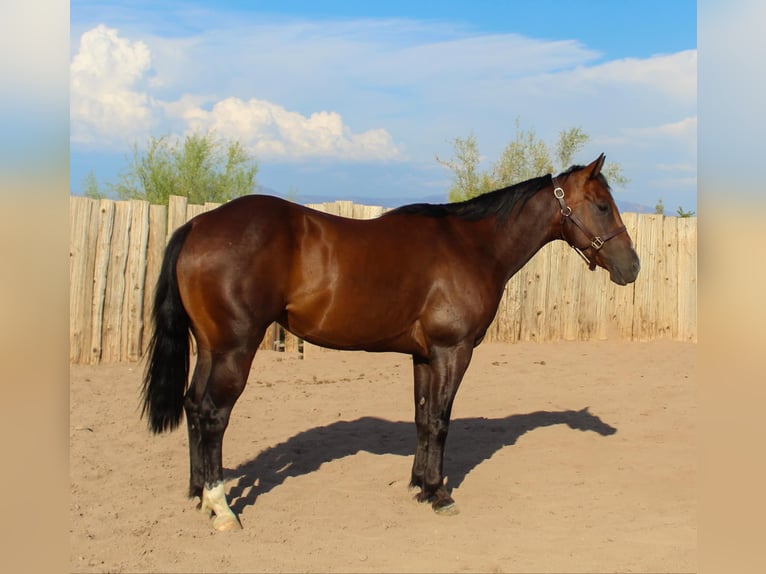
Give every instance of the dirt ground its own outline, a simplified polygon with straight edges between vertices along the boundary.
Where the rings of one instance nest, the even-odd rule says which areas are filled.
[[[185,424],[171,434],[152,436],[139,416],[140,364],[70,367],[70,569],[74,572],[690,572],[696,570],[697,510],[696,412],[697,408],[696,344],[672,342],[630,343],[604,341],[480,345],[455,401],[444,470],[461,513],[445,517],[414,501],[408,483],[415,442],[410,358],[404,355],[325,352],[302,359],[293,353],[259,352],[247,387],[235,409],[223,444],[227,497],[244,530],[216,534],[187,493],[188,460]]]

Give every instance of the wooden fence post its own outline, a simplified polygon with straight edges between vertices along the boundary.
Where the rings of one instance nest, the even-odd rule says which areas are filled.
[[[145,281],[147,249],[149,233],[149,203],[141,200],[132,200],[130,204],[131,208],[128,250],[126,265],[126,281],[122,312],[123,318],[120,360],[138,361],[142,356],[143,310],[143,292]]]
[[[186,197],[178,196],[169,196],[168,211],[167,233],[166,242],[169,241],[170,237],[177,228],[184,224],[187,220],[187,208],[188,200]]]
[[[677,262],[678,266],[677,319],[678,340],[697,342],[697,222],[696,218],[678,218],[678,238],[679,250]]]
[[[114,219],[108,264],[104,302],[104,320],[103,327],[101,361],[106,363],[117,362],[121,360],[122,329],[125,318],[123,314],[123,300],[125,295],[126,275],[131,217],[131,201],[119,201],[115,203]]]
[[[89,363],[93,324],[94,276],[98,227],[98,202],[86,197],[72,197],[70,203],[70,307],[70,363]]]
[[[624,340],[634,340],[638,337],[634,329],[634,319],[636,304],[635,298],[636,288],[636,283],[626,286],[611,285],[614,294],[611,318],[613,323],[616,327],[618,337]],[[624,213],[622,218],[628,233],[636,246],[638,239],[638,222],[641,216],[635,213]],[[639,273],[639,279],[641,279],[645,271],[642,269]],[[639,257],[643,254],[638,251]]]
[[[634,339],[641,341],[648,341],[656,337],[658,333],[657,326],[660,312],[659,308],[662,286],[664,282],[663,273],[665,254],[659,247],[662,243],[663,215],[645,215],[639,218],[636,244],[636,248],[642,260],[642,269],[635,284]]]
[[[142,357],[146,350],[152,334],[150,326],[153,303],[156,284],[166,244],[167,237],[168,209],[166,205],[151,205],[149,209],[149,230],[146,251],[146,266],[143,293],[143,325],[141,345]]]
[[[656,337],[667,339],[678,339],[678,327],[676,319],[678,315],[678,256],[679,250],[677,217],[664,217],[661,241],[658,245],[658,249],[663,253],[659,268],[662,281],[658,304]]]
[[[115,211],[115,202],[103,199],[99,201],[98,212],[98,231],[94,267],[93,290],[91,343],[89,349],[89,364],[97,364],[101,361],[104,318],[104,310],[111,243]]]

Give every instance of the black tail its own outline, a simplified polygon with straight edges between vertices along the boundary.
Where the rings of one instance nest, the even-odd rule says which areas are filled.
[[[177,260],[191,226],[187,224],[176,230],[172,236],[166,248],[156,287],[152,314],[153,332],[147,351],[147,360],[142,391],[143,401],[142,416],[148,413],[148,422],[150,430],[156,433],[177,428],[183,412],[184,396],[189,376],[190,330],[189,316],[183,306],[178,289],[176,273]]]

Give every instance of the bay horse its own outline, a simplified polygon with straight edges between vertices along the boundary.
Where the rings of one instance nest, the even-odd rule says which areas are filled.
[[[326,214],[272,196],[254,195],[241,197],[195,217],[175,231],[167,245],[156,288],[152,312],[154,330],[147,352],[141,399],[150,430],[157,433],[174,429],[186,413],[190,456],[190,497],[200,497],[200,509],[216,516],[212,525],[217,531],[242,528],[227,502],[223,483],[222,443],[233,406],[244,389],[254,355],[269,325],[274,321],[307,342],[334,349],[411,354],[414,368],[414,401],[417,438],[410,486],[418,488],[417,501],[430,502],[435,512],[456,513],[453,500],[443,481],[443,459],[453,400],[475,349],[495,316],[506,282],[546,243],[560,239],[569,242],[593,271],[597,265],[607,270],[612,281],[623,286],[636,280],[641,265],[601,170],[605,159],[603,154],[588,166],[574,166],[557,176],[545,175],[456,204],[418,204],[403,206],[372,220],[354,220]],[[187,390],[190,360],[190,333],[199,349],[196,364]]]

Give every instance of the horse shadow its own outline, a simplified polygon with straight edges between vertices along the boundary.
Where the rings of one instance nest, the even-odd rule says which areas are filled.
[[[352,421],[340,421],[301,432],[283,442],[264,450],[254,458],[224,472],[226,479],[237,479],[228,494],[232,510],[239,515],[245,508],[254,504],[258,496],[268,492],[280,485],[288,478],[305,475],[315,471],[324,463],[350,456],[362,451],[377,454],[413,455],[416,438],[414,422],[390,421],[374,417],[363,417]],[[541,427],[563,424],[574,430],[595,432],[603,436],[613,435],[618,430],[589,412],[587,408],[580,410],[552,411],[538,411],[526,414],[516,414],[497,419],[479,418],[452,419],[445,459],[445,474],[449,474],[449,488],[458,487],[472,470],[502,448],[513,445],[525,434]]]

